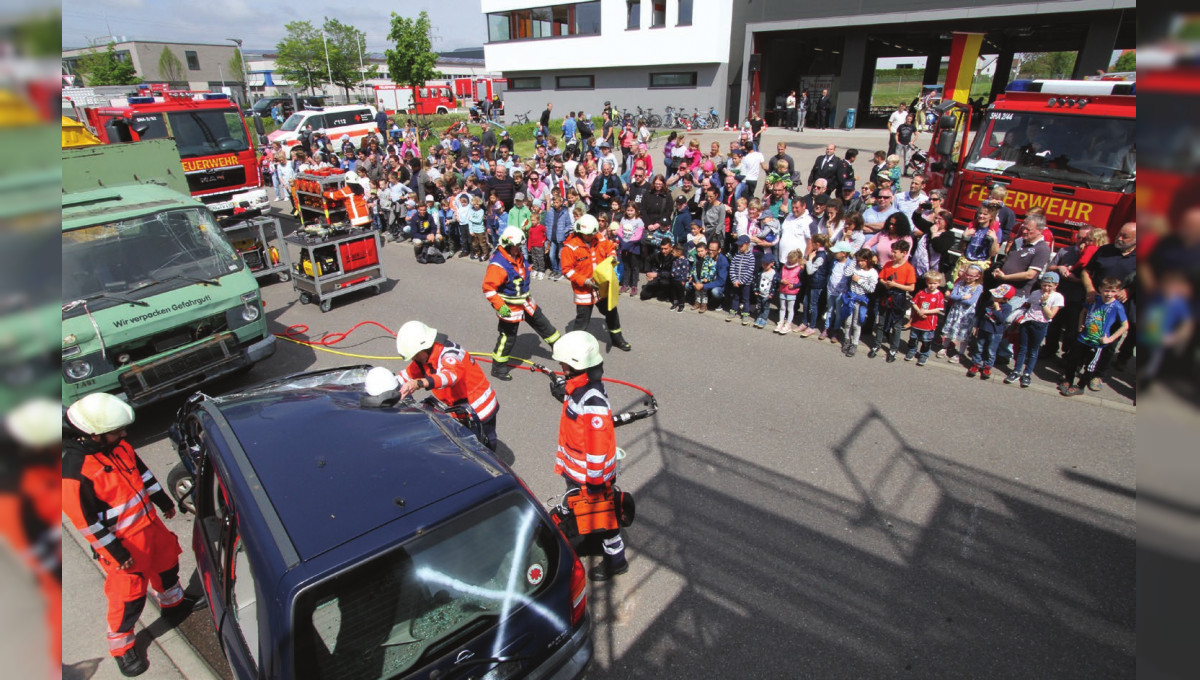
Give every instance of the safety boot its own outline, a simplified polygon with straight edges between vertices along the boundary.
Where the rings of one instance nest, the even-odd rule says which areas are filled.
[[[601,563],[590,570],[588,575],[591,582],[604,582],[613,578],[614,576],[626,573],[629,568],[627,560],[621,560],[620,564],[616,566],[613,565],[611,560],[606,557]]]
[[[494,361],[491,370],[491,376],[502,381],[511,381],[511,366],[506,362]]]
[[[612,345],[623,351],[631,351],[632,347],[623,337],[622,333],[619,332],[610,334],[611,341]]]
[[[148,668],[148,660],[134,647],[129,648],[123,655],[114,657],[120,671],[125,677],[133,677],[138,676],[145,672]]]

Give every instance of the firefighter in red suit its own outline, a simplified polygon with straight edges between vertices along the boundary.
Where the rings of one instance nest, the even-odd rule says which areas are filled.
[[[504,381],[511,380],[510,352],[515,342],[520,321],[525,320],[546,343],[552,346],[559,339],[560,334],[531,297],[528,270],[521,248],[526,236],[520,227],[511,226],[504,229],[499,240],[499,246],[489,262],[482,285],[484,296],[499,316],[498,327],[499,336],[493,354],[492,376]]]
[[[179,580],[180,543],[158,515],[169,519],[175,516],[174,503],[125,438],[125,429],[135,419],[131,406],[109,393],[93,393],[82,398],[67,408],[67,419],[78,432],[63,443],[62,510],[91,546],[106,575],[105,592],[108,602],[108,647],[123,674],[131,677],[144,673],[149,663],[135,645],[135,625],[144,607],[149,583],[152,594],[167,619],[176,622],[192,610],[192,601],[186,598]]]
[[[442,342],[436,341],[437,331],[416,319],[405,323],[397,332],[397,351],[401,358],[411,361],[399,376],[399,396],[404,399],[419,389],[427,389],[440,401],[450,406],[465,406],[470,414],[465,419],[477,419],[484,444],[494,451],[497,444],[497,419],[499,408],[498,398],[480,366],[468,352],[448,339]],[[368,392],[379,392],[368,383]]]
[[[604,369],[598,342],[589,332],[578,330],[564,334],[553,348],[553,359],[559,362],[566,379],[552,382],[551,393],[564,404],[560,422],[555,472],[565,479],[569,490],[578,488],[592,496],[611,496],[615,482],[617,458],[614,425],[611,408],[602,379]],[[599,583],[629,570],[619,526],[614,530],[598,532],[604,551],[603,561],[589,571],[589,578]]]
[[[609,310],[604,296],[607,292],[602,290],[593,277],[593,269],[606,259],[615,257],[615,245],[598,233],[599,226],[595,216],[584,215],[576,222],[574,232],[564,242],[560,255],[562,272],[571,282],[576,308],[576,316],[569,326],[569,330],[586,330],[591,320],[593,307],[598,307],[603,315],[613,346],[625,351],[631,351],[631,345],[624,339],[616,306]]]

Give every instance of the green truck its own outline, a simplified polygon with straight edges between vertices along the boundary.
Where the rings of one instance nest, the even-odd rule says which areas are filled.
[[[247,369],[275,352],[275,337],[268,332],[258,283],[225,239],[211,211],[191,197],[174,140],[149,140],[135,144],[86,146],[62,149],[62,401],[65,406],[89,392],[106,391],[123,396],[136,407],[190,391],[206,381]]]

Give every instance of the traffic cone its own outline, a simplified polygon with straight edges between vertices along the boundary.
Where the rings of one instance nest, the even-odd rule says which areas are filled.
[[[685,121],[686,127],[686,131],[691,133],[692,129],[690,119]]]
[[[728,120],[726,120],[724,126],[724,131],[731,131],[731,126]]]

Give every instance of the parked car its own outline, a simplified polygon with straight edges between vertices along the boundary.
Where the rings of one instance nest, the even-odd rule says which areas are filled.
[[[592,655],[583,566],[560,531],[520,479],[463,426],[440,409],[422,404],[373,405],[363,389],[367,366],[302,373],[217,398],[194,394],[180,411],[170,433],[180,455],[195,473],[193,549],[218,636],[236,678],[318,680],[333,678],[575,678],[583,673]]]

